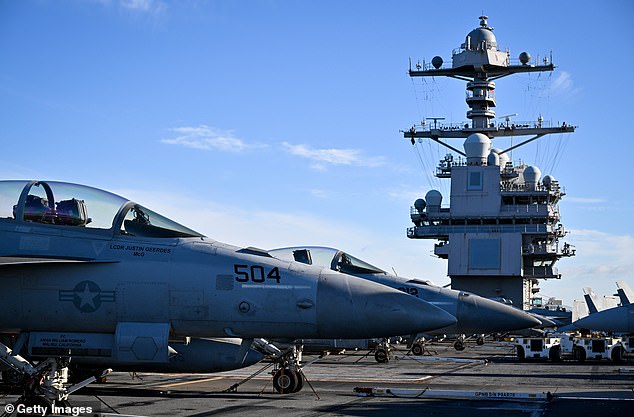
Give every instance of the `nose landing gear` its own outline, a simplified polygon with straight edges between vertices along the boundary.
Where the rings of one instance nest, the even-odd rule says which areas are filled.
[[[14,355],[11,349],[0,342],[0,361],[11,368],[11,372],[4,371],[3,375],[10,375],[12,381],[23,387],[23,395],[14,403],[37,407],[45,412],[52,413],[53,406],[62,407],[68,406],[68,399],[69,395],[95,381],[97,377],[93,376],[83,381],[73,385],[68,386],[68,366],[70,362],[70,357],[47,358],[35,366],[19,355]],[[101,376],[105,376],[113,370],[107,369]]]

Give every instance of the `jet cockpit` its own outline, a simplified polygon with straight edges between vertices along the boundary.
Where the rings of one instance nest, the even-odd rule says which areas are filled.
[[[53,226],[91,229],[93,232],[99,229],[106,231],[131,236],[165,238],[188,237],[201,237],[204,236],[143,206],[112,193],[88,186],[54,181],[0,181],[0,221],[12,221],[18,223],[45,224]]]
[[[338,249],[326,247],[311,246],[309,247],[293,247],[276,249],[268,251],[272,256],[285,260],[301,262],[307,264],[314,265],[352,275],[367,274],[387,274],[381,269]]]

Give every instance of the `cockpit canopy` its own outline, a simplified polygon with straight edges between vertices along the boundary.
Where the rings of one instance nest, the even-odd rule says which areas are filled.
[[[186,237],[201,237],[202,235],[142,206],[110,192],[82,185],[51,181],[0,181],[0,220],[7,219],[18,222],[37,223],[50,225],[92,229],[105,229],[131,236],[163,238]]]
[[[386,272],[366,262],[335,248],[321,247],[314,247],[293,247],[270,250],[269,253],[273,256],[283,260],[294,261],[318,266],[323,268],[327,268],[351,275],[366,274],[386,274]]]

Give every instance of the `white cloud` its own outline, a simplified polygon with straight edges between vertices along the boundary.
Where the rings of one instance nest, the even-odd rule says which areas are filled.
[[[316,162],[312,167],[316,169],[325,169],[326,165],[349,165],[371,167],[378,167],[385,164],[385,159],[382,157],[368,157],[364,156],[362,151],[357,149],[341,149],[337,148],[321,149],[316,149],[304,144],[295,145],[283,141],[282,146],[285,151],[292,155],[298,156],[312,160]]]
[[[562,70],[559,74],[552,82],[550,89],[553,94],[574,94],[579,93],[580,89],[574,86],[574,82],[570,73]]]
[[[598,204],[606,202],[606,200],[602,198],[595,198],[573,197],[568,197],[567,196],[566,201],[573,203],[584,204]]]
[[[166,8],[165,3],[155,0],[120,0],[120,5],[124,8],[136,12],[155,14],[164,12]]]
[[[177,137],[166,139],[161,139],[162,143],[173,145],[178,145],[195,149],[204,150],[215,150],[229,152],[241,152],[250,149],[263,147],[263,145],[250,144],[241,139],[235,137],[231,131],[227,131],[204,125],[194,127],[181,127],[170,129],[171,131],[176,133]]]
[[[200,150],[214,150],[228,152],[240,152],[252,149],[270,147],[264,144],[249,143],[242,139],[235,137],[232,131],[219,129],[205,125],[198,126],[186,126],[169,129],[175,133],[175,137],[161,139],[161,143],[172,145],[177,145]],[[317,149],[304,144],[297,145],[286,142],[282,142],[279,146],[284,151],[291,155],[307,159],[312,161],[311,168],[325,172],[328,166],[335,165],[360,166],[373,168],[385,165],[385,157],[366,157],[360,149],[343,149],[337,148]]]
[[[157,16],[165,12],[168,7],[164,1],[160,0],[91,0],[94,2],[106,7],[118,7],[124,10],[140,15]]]
[[[329,191],[321,189],[312,189],[309,191],[311,195],[317,198],[324,199],[330,198],[331,194]]]

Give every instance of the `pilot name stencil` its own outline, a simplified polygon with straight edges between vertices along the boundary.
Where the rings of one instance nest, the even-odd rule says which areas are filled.
[[[156,247],[146,246],[132,245],[114,244],[110,244],[109,247],[112,250],[124,251],[131,252],[132,255],[142,257],[147,253],[154,254],[161,254],[170,255],[172,250],[171,248]]]

